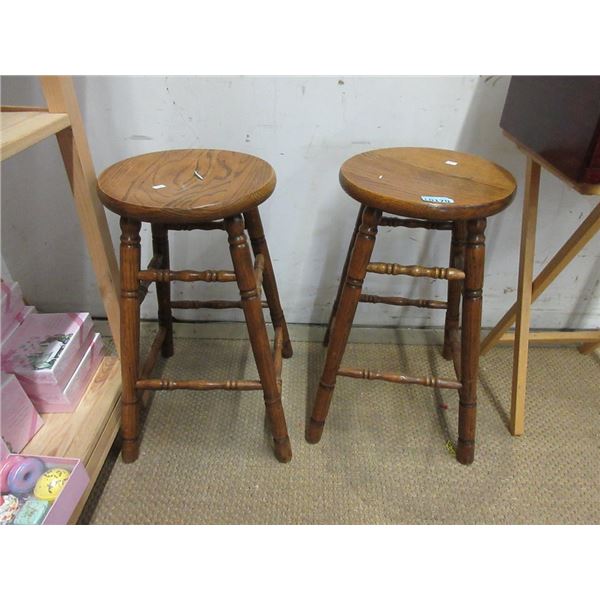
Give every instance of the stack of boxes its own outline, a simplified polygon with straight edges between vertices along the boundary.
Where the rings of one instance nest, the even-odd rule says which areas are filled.
[[[92,321],[88,313],[71,313],[43,314],[24,304],[19,284],[2,280],[1,328],[2,332],[1,363],[2,376],[0,397],[2,450],[19,453],[43,423],[39,413],[72,412],[76,408],[102,360],[103,350],[101,336],[93,331]]]

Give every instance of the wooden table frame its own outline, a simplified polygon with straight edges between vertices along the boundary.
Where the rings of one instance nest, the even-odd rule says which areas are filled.
[[[600,202],[591,212],[535,279],[533,279],[533,272],[540,179],[542,167],[550,172],[581,194],[588,195],[600,195],[600,184],[586,184],[571,180],[530,149],[521,144],[509,134],[503,132],[527,156],[527,166],[522,221],[519,273],[517,300],[482,342],[481,347],[482,356],[498,342],[514,341],[513,370],[510,427],[511,435],[520,435],[524,433],[526,383],[529,341],[549,343],[580,343],[579,351],[588,354],[600,347],[600,330],[572,332],[556,331],[530,332],[531,305],[545,290],[600,229]],[[505,331],[516,322],[514,335]]]

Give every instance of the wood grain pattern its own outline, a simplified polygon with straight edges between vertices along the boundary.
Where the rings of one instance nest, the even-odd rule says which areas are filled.
[[[16,112],[3,110],[0,116],[0,159],[4,160],[11,157],[50,136],[70,126],[69,115],[64,113],[53,113],[28,111]]]
[[[210,221],[234,215],[255,207],[269,197],[275,188],[276,178],[272,167],[265,161],[247,154],[222,150],[171,150],[140,155],[123,160],[106,169],[98,178],[98,188],[101,200],[112,211],[123,216],[151,222],[184,223]]]
[[[354,156],[342,165],[339,176],[342,187],[351,197],[365,204],[393,214],[436,221],[461,220],[490,216],[506,208],[512,200],[516,189],[516,183],[512,175],[503,168],[478,156],[447,150],[424,148],[389,148],[367,152]],[[424,202],[421,196],[429,196],[449,198],[453,200],[452,204]]]

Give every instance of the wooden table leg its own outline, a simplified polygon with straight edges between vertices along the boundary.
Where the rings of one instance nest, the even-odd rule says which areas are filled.
[[[524,405],[525,401],[530,319],[532,296],[532,283],[535,247],[535,241],[540,179],[540,165],[528,157],[522,224],[519,276],[516,309],[516,323],[514,348],[510,430],[513,435],[522,435],[524,428]]]

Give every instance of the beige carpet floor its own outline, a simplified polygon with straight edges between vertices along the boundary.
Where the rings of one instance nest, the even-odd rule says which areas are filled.
[[[598,353],[584,357],[574,348],[531,348],[525,436],[513,438],[507,429],[510,400],[512,349],[498,347],[481,359],[476,461],[469,467],[458,464],[446,445],[457,438],[457,392],[339,378],[322,443],[312,446],[303,441],[307,407],[312,403],[325,351],[319,343],[294,343],[294,358],[283,362],[283,398],[294,454],[291,464],[279,464],[273,456],[260,392],[165,392],[156,394],[145,419],[140,458],[134,464],[123,464],[114,446],[79,522],[94,524],[592,524],[600,524],[600,360]],[[159,365],[164,375],[174,378],[256,378],[256,369],[246,341],[178,338],[175,357]],[[453,377],[452,366],[441,358],[437,347],[376,344],[349,344],[343,363],[347,366],[368,366],[404,373]]]

